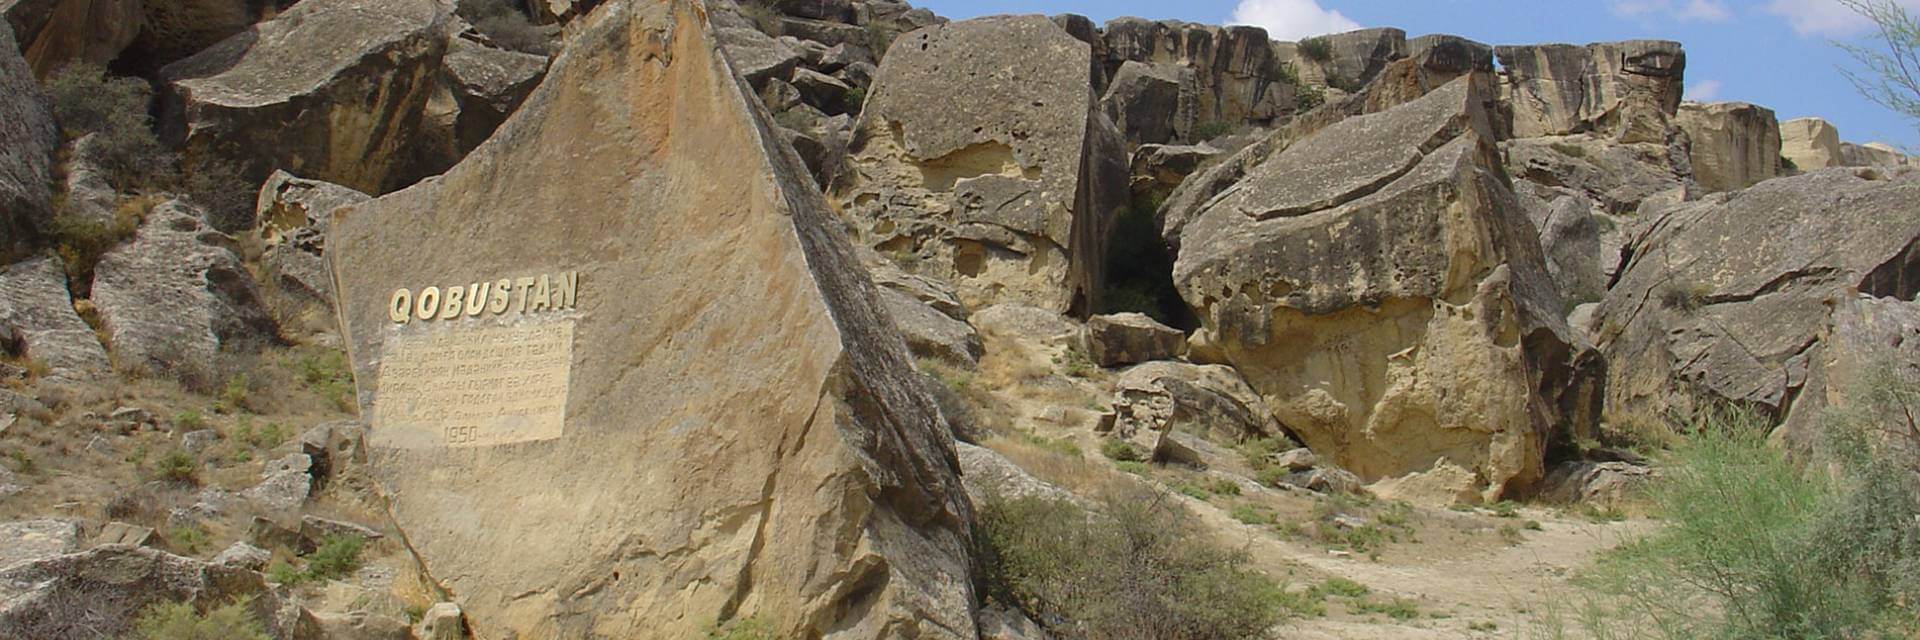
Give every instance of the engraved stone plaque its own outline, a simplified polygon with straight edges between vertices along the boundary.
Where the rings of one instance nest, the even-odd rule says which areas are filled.
[[[380,364],[378,399],[374,402],[372,437],[373,445],[401,448],[474,447],[555,439],[563,434],[571,364],[574,322],[572,318],[547,318],[500,326],[442,325],[392,328]]]

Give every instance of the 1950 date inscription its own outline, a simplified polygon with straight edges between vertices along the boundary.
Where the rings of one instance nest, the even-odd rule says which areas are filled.
[[[555,318],[515,325],[451,328],[422,332],[397,331],[388,338],[382,354],[371,436],[374,445],[401,448],[474,447],[553,439],[562,436],[572,358],[573,319]]]

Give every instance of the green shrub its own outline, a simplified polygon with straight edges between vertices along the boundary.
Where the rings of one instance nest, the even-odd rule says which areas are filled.
[[[1332,577],[1322,582],[1316,589],[1323,594],[1346,598],[1359,598],[1371,594],[1371,588],[1343,577]]]
[[[1333,55],[1331,43],[1326,37],[1315,37],[1302,40],[1298,44],[1298,51],[1304,58],[1317,62],[1326,62],[1331,60]]]
[[[1909,637],[1916,631],[1915,604],[1920,593],[1920,482],[1916,482],[1911,457],[1856,435],[1876,425],[1837,425],[1831,428],[1843,445],[1821,456],[1827,463],[1802,469],[1766,442],[1769,423],[1752,413],[1723,408],[1698,411],[1688,438],[1673,449],[1660,482],[1650,491],[1655,510],[1666,524],[1659,532],[1612,551],[1583,581],[1601,595],[1591,606],[1606,613],[1583,621],[1597,636],[1624,625],[1652,626],[1662,638],[1860,638]]]
[[[1097,368],[1083,349],[1077,345],[1070,345],[1062,355],[1055,358],[1055,363],[1062,366],[1065,374],[1072,377],[1081,378],[1090,377]]]
[[[1191,516],[1166,494],[1115,486],[1099,497],[1100,512],[1089,512],[1069,501],[1029,497],[1008,499],[992,495],[983,502],[978,532],[988,598],[1021,608],[1065,637],[1105,638],[1216,639],[1258,638],[1288,610],[1282,607],[1290,595],[1263,576],[1246,570],[1246,556],[1220,546],[1195,528]]]
[[[250,385],[248,376],[244,374],[236,374],[228,379],[220,393],[220,403],[230,410],[237,410],[245,407],[249,395]]]
[[[152,128],[148,107],[152,92],[146,82],[138,78],[111,78],[103,67],[88,63],[73,63],[63,68],[47,81],[46,90],[57,120],[66,137],[71,140],[95,133],[99,135],[92,147],[96,158],[114,185],[123,189],[152,186],[171,182],[174,159],[162,146]]]
[[[343,535],[327,536],[307,559],[306,572],[310,578],[318,580],[331,580],[348,574],[357,569],[360,563],[359,557],[364,545],[364,540],[357,536]]]
[[[771,626],[765,622],[754,617],[734,620],[722,625],[717,625],[707,631],[706,637],[709,640],[771,640],[776,637]]]
[[[153,470],[154,479],[173,482],[190,483],[195,482],[195,476],[198,470],[198,462],[193,456],[181,450],[176,449],[169,452],[161,457],[155,464]]]
[[[205,420],[201,412],[197,410],[188,409],[176,413],[173,421],[176,427],[185,431],[192,431],[200,429],[205,426]]]
[[[1383,614],[1395,620],[1411,620],[1419,618],[1421,614],[1416,603],[1410,600],[1401,598],[1395,598],[1388,601],[1375,601],[1371,600],[1359,601],[1352,603],[1352,607],[1355,613],[1368,614]]]
[[[1151,475],[1151,467],[1142,462],[1136,461],[1120,461],[1115,463],[1115,468],[1125,473],[1143,477],[1147,477]]]
[[[1145,460],[1146,456],[1135,445],[1130,442],[1116,438],[1110,438],[1102,442],[1100,450],[1105,457],[1118,462],[1139,462]]]
[[[1525,542],[1525,538],[1518,527],[1511,524],[1502,524],[1497,529],[1497,533],[1501,537],[1502,541],[1509,545],[1518,545]]]
[[[310,390],[330,400],[341,410],[350,411],[356,409],[355,392],[350,364],[345,353],[337,349],[315,349],[307,349],[298,355],[295,363],[302,379]]]
[[[1325,103],[1326,97],[1324,90],[1318,87],[1303,85],[1296,88],[1295,101],[1295,108],[1297,113],[1305,113],[1317,108]]]
[[[1243,524],[1256,525],[1271,525],[1276,521],[1275,514],[1271,511],[1251,504],[1241,504],[1233,507],[1230,512],[1230,516]]]
[[[1235,450],[1242,455],[1248,465],[1257,470],[1267,469],[1272,463],[1267,459],[1273,455],[1298,448],[1290,439],[1283,436],[1250,439],[1242,442],[1235,446]]]
[[[248,600],[239,600],[213,609],[202,615],[192,605],[182,602],[160,602],[147,606],[134,621],[134,629],[144,640],[269,640],[269,636],[251,613]]]
[[[197,553],[208,544],[209,538],[205,530],[196,525],[174,527],[167,536],[170,543],[178,550],[190,555]]]
[[[266,572],[269,581],[278,584],[292,586],[303,583],[307,578],[306,574],[292,565],[283,561],[275,561],[268,568]]]

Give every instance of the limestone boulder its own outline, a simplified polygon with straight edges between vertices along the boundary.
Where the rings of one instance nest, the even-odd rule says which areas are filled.
[[[1913,163],[1911,159],[1897,149],[1883,143],[1856,144],[1843,142],[1841,146],[1843,165],[1854,167],[1894,167],[1911,166]]]
[[[0,0],[0,14],[5,17],[18,41],[14,49],[24,55],[36,77],[44,79],[68,64],[78,62],[104,66],[113,61],[133,42],[146,24],[143,0]]]
[[[1225,152],[1206,143],[1195,145],[1142,145],[1134,152],[1131,168],[1132,179],[1130,185],[1132,196],[1136,201],[1161,202],[1189,176],[1200,170],[1205,163],[1221,156]]]
[[[264,248],[260,260],[262,305],[288,334],[326,332],[334,327],[333,284],[325,263],[324,252],[327,223],[333,210],[370,199],[367,195],[340,185],[300,178],[283,171],[276,171],[263,185],[256,204],[257,233]]]
[[[985,503],[994,498],[1013,499],[1032,497],[1057,500],[1078,501],[1072,493],[1035,477],[1007,458],[990,449],[961,442],[955,442],[966,491],[975,503]]]
[[[1552,503],[1567,505],[1601,505],[1615,507],[1646,500],[1645,491],[1655,477],[1653,470],[1646,466],[1617,461],[1600,462],[1572,461],[1556,466],[1542,486],[1540,497]]]
[[[543,56],[489,47],[460,38],[451,39],[444,60],[446,76],[458,108],[454,135],[458,153],[463,155],[483,143],[517,108],[544,76],[549,59]]]
[[[208,227],[203,212],[183,201],[173,200],[154,207],[132,241],[105,254],[96,266],[91,300],[97,308],[118,365],[170,377],[195,388],[210,389],[224,382],[222,354],[254,352],[279,340],[276,325],[262,307],[254,281],[234,249],[233,239]]]
[[[59,138],[52,114],[27,62],[21,57],[11,29],[0,24],[0,232],[6,235],[0,242],[0,257],[13,252],[18,244],[34,230],[44,226],[52,214],[48,184],[51,178],[51,166]]]
[[[974,638],[969,542],[973,520],[948,430],[914,373],[903,342],[829,207],[718,44],[702,4],[691,0],[615,0],[572,22],[568,45],[542,83],[492,139],[439,178],[335,213],[327,245],[363,415],[369,416],[367,474],[392,501],[391,526],[406,539],[422,573],[460,607],[476,637],[697,637],[717,623],[757,617],[778,637]],[[503,407],[478,418],[441,414],[431,403],[464,401],[415,379],[445,339],[500,345],[465,358],[478,400]],[[499,307],[484,293],[474,315],[415,297],[409,322],[395,323],[395,292],[449,291],[483,281],[539,282],[541,274],[563,274],[552,290],[526,287]]]
[[[59,211],[55,212],[56,224],[73,223],[108,225],[115,223],[120,200],[118,191],[108,179],[109,174],[103,157],[104,137],[98,133],[91,133],[73,142],[65,167],[65,196]]]
[[[1572,190],[1594,201],[1602,212],[1613,215],[1631,215],[1646,201],[1670,197],[1693,199],[1701,195],[1684,136],[1676,134],[1664,143],[1619,143],[1591,134],[1508,140],[1501,143],[1506,169],[1512,178],[1548,188]]]
[[[931,358],[966,367],[977,364],[984,350],[981,340],[974,328],[963,321],[949,316],[909,294],[887,288],[880,291],[881,301],[900,330],[910,352],[917,357]]]
[[[293,4],[286,2],[265,2],[258,0],[139,0],[141,26],[138,34],[116,61],[133,73],[150,74],[173,62],[186,58],[242,33],[261,20],[273,17],[282,6]]]
[[[1692,409],[1694,397],[1735,402],[1770,411],[1784,411],[1807,382],[1810,349],[1831,316],[1830,300],[1850,291],[1909,300],[1920,290],[1920,279],[1914,278],[1915,245],[1920,233],[1920,171],[1862,168],[1825,170],[1801,176],[1771,180],[1742,191],[1669,207],[1639,227],[1628,243],[1630,259],[1595,314],[1600,349],[1608,356],[1607,413],[1613,421]]]
[[[1496,55],[1504,73],[1504,89],[1509,107],[1504,130],[1516,139],[1590,132],[1618,142],[1664,142],[1684,92],[1685,53],[1679,42],[1639,40],[1584,45],[1555,44],[1496,47]]]
[[[785,81],[801,61],[800,52],[787,43],[774,38],[752,27],[725,27],[718,30],[719,38],[727,55],[742,75],[756,88],[765,87],[769,81]]]
[[[1843,292],[1830,301],[1831,313],[1814,346],[1808,350],[1806,383],[1772,438],[1793,452],[1804,454],[1827,448],[1857,446],[1874,442],[1838,440],[1834,436],[1859,437],[1835,426],[1853,429],[1861,425],[1909,425],[1906,409],[1881,391],[1920,388],[1920,302],[1865,294],[1848,295]],[[1911,447],[1912,443],[1902,438],[1884,439],[1885,434],[1866,434],[1889,444]],[[1902,453],[1909,456],[1920,454],[1909,449]]]
[[[112,365],[107,353],[90,327],[77,314],[69,291],[64,261],[55,256],[48,255],[0,267],[0,351],[48,366],[47,377],[50,381],[72,383],[93,381],[112,375]]]
[[[1596,203],[1581,193],[1563,189],[1544,188],[1530,183],[1516,183],[1516,196],[1539,234],[1539,243],[1549,273],[1562,298],[1572,304],[1595,302],[1604,297],[1609,280],[1618,267],[1620,249],[1625,240],[1620,221],[1599,211]]]
[[[1183,90],[1193,83],[1190,70],[1172,65],[1158,65],[1128,60],[1118,69],[1101,101],[1101,108],[1133,145],[1167,143],[1175,139],[1180,112],[1179,108]],[[1179,137],[1191,132],[1191,124],[1187,122],[1187,129],[1180,132]]]
[[[1819,118],[1799,118],[1780,123],[1781,155],[1795,169],[1802,173],[1846,165],[1837,128],[1827,121]]]
[[[916,255],[923,274],[949,280],[969,307],[1018,301],[1060,312],[1096,309],[1104,278],[1104,244],[1114,213],[1126,196],[1125,142],[1097,106],[1090,91],[1091,48],[1042,16],[999,16],[925,28],[900,38],[887,55],[857,125],[851,155],[832,192],[855,229],[858,241],[883,253]],[[968,100],[943,99],[956,87],[968,87]]]
[[[1110,101],[1127,96],[1126,119],[1114,118],[1135,142],[1198,142],[1195,135],[1202,125],[1266,125],[1298,110],[1298,77],[1276,51],[1265,29],[1248,26],[1218,26],[1125,17],[1109,21],[1095,39],[1102,79],[1110,79],[1104,91]],[[1156,133],[1169,126],[1173,135],[1169,139],[1135,134],[1134,125]],[[1179,94],[1170,102],[1163,101],[1167,78],[1175,80]],[[1164,103],[1172,108],[1157,114],[1145,111],[1147,104]],[[1126,74],[1128,63],[1148,65]]]
[[[79,548],[80,530],[77,524],[63,520],[42,519],[0,523],[0,572],[19,565],[35,562],[73,552]]]
[[[1172,359],[1183,355],[1186,350],[1186,335],[1141,313],[1120,313],[1094,316],[1088,319],[1083,340],[1088,355],[1097,366],[1109,367]]]
[[[163,136],[182,147],[188,158],[220,158],[238,162],[243,177],[260,182],[277,169],[370,193],[383,193],[408,185],[423,176],[413,174],[422,117],[447,45],[443,34],[449,9],[433,0],[321,0],[300,2],[286,12],[163,69]]]
[[[1394,28],[1373,28],[1322,36],[1331,56],[1323,66],[1329,85],[1351,91],[1369,83],[1391,62],[1408,56],[1408,42],[1404,31]]]
[[[1116,436],[1137,440],[1136,434],[1186,433],[1220,445],[1230,446],[1252,439],[1277,436],[1282,431],[1262,399],[1233,368],[1220,365],[1198,365],[1176,362],[1151,362],[1127,369],[1115,382]],[[1152,450],[1158,445],[1150,441],[1146,448]]]
[[[1548,435],[1580,418],[1562,403],[1579,381],[1560,299],[1549,277],[1533,226],[1508,187],[1496,149],[1489,105],[1496,89],[1489,73],[1472,73],[1398,107],[1345,119],[1305,137],[1248,170],[1244,178],[1206,205],[1183,232],[1174,282],[1202,322],[1209,345],[1244,374],[1280,421],[1318,453],[1368,481],[1417,475],[1451,478],[1449,495],[1495,499],[1541,480]]]
[[[1690,157],[1696,181],[1707,193],[1739,190],[1779,175],[1782,150],[1782,138],[1779,124],[1772,110],[1746,103],[1725,102],[1711,104],[1685,103],[1679,110],[1676,123],[1690,138]]]
[[[1476,62],[1457,56],[1444,55],[1445,48],[1429,47],[1419,55],[1390,62],[1379,74],[1377,78],[1356,93],[1337,98],[1323,106],[1293,119],[1262,137],[1211,163],[1181,182],[1168,196],[1158,214],[1163,238],[1172,249],[1179,250],[1182,230],[1220,195],[1240,184],[1252,170],[1291,146],[1321,130],[1355,116],[1381,112],[1416,99],[1465,75],[1473,73],[1491,73],[1491,69],[1476,66]]]
[[[129,637],[135,632],[131,624],[146,607],[156,603],[183,602],[205,609],[245,599],[250,614],[272,638],[320,638],[318,629],[311,616],[272,591],[258,572],[213,564],[144,547],[111,544],[82,552],[53,556],[0,569],[0,637],[23,638]]]

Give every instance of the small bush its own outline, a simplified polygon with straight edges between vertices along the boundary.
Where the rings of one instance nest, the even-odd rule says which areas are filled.
[[[1062,355],[1055,358],[1055,364],[1061,365],[1065,374],[1072,377],[1081,378],[1090,377],[1097,368],[1082,348],[1077,345],[1071,345]]]
[[[1492,505],[1491,509],[1494,516],[1501,518],[1517,518],[1519,514],[1518,510],[1519,505],[1511,501],[1502,501]]]
[[[229,378],[221,390],[219,400],[222,405],[230,410],[236,410],[246,407],[250,389],[250,382],[248,376],[244,374],[237,374]]]
[[[238,600],[214,609],[202,615],[192,605],[182,602],[162,602],[147,606],[134,621],[134,629],[144,640],[269,640],[269,636],[251,613],[248,600]]]
[[[1326,96],[1325,91],[1318,87],[1302,85],[1296,89],[1295,100],[1295,108],[1297,113],[1305,113],[1313,110],[1325,104]]]
[[[183,430],[188,431],[197,430],[205,426],[205,420],[201,412],[190,409],[177,412],[173,421],[176,426]]]
[[[95,158],[109,174],[110,181],[122,189],[151,186],[170,182],[174,159],[161,145],[151,126],[151,118],[148,112],[151,90],[147,83],[135,78],[113,78],[100,66],[88,63],[75,63],[67,66],[50,78],[46,86],[47,94],[61,128],[70,141],[91,134],[100,134],[93,146]]]
[[[364,540],[357,536],[328,536],[308,558],[306,572],[309,577],[318,580],[331,580],[348,574],[357,569],[360,563],[359,557],[364,545]]]
[[[1509,545],[1518,545],[1525,543],[1525,538],[1518,527],[1511,524],[1503,524],[1498,527],[1497,532],[1503,542]]]
[[[999,603],[1019,607],[1063,637],[1110,638],[1151,638],[1178,640],[1258,638],[1285,613],[1289,595],[1265,577],[1245,569],[1247,557],[1219,546],[1195,529],[1190,516],[1166,495],[1147,490],[1113,487],[1100,497],[1101,512],[1091,513],[1068,501],[1030,497],[1011,499],[990,496],[981,509],[980,545],[988,596]]]
[[[187,199],[200,207],[205,213],[209,225],[222,232],[231,234],[244,233],[254,226],[256,200],[260,185],[247,180],[238,164],[222,160],[187,162],[178,188],[187,195]]]
[[[1151,467],[1142,462],[1134,461],[1120,461],[1115,463],[1115,468],[1125,473],[1143,477],[1147,477],[1151,475]]]
[[[302,379],[310,390],[330,400],[341,410],[350,411],[356,409],[355,392],[350,364],[345,353],[336,349],[308,349],[297,355],[296,366]]]
[[[1105,457],[1118,462],[1139,462],[1145,460],[1145,455],[1134,445],[1130,442],[1116,438],[1111,438],[1102,442],[1100,451]]]
[[[1342,577],[1332,577],[1322,582],[1316,589],[1323,594],[1346,598],[1359,598],[1364,597],[1372,593],[1369,587]]]
[[[1269,510],[1249,504],[1241,504],[1233,507],[1230,512],[1230,516],[1241,523],[1251,525],[1271,525],[1276,521],[1275,514]]]
[[[181,450],[172,450],[156,461],[152,473],[155,480],[184,483],[196,483],[196,474],[199,466],[197,460],[191,455]]]
[[[734,620],[722,625],[718,625],[708,630],[706,636],[707,640],[771,640],[776,637],[771,626],[765,622],[754,617]]]
[[[209,538],[206,532],[198,526],[180,526],[172,529],[166,537],[175,549],[190,555],[199,553],[201,549],[209,543]]]
[[[287,433],[278,423],[269,423],[262,427],[255,428],[251,419],[243,416],[234,434],[235,439],[257,449],[271,449],[277,447],[287,439]]]
[[[1333,55],[1331,43],[1326,37],[1315,37],[1302,40],[1298,44],[1298,51],[1304,58],[1317,62],[1326,62],[1331,60]]]
[[[1411,620],[1420,618],[1421,614],[1416,603],[1410,600],[1401,598],[1395,598],[1388,601],[1359,601],[1351,604],[1355,613],[1368,614],[1382,614],[1396,620]]]
[[[283,561],[276,561],[268,567],[266,574],[269,581],[280,585],[294,586],[305,582],[307,578],[306,574],[294,566]]]

